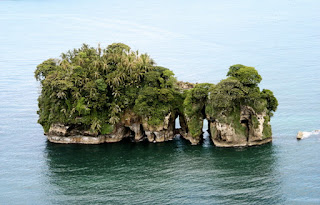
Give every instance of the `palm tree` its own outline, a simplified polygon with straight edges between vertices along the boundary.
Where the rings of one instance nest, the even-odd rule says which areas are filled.
[[[67,58],[67,54],[63,53],[61,55],[62,60],[68,59]]]
[[[75,90],[72,94],[75,99],[80,99],[81,97],[81,96],[80,92],[76,91]]]
[[[107,71],[108,67],[107,61],[105,60],[103,60],[102,63],[102,70]]]
[[[93,62],[94,69],[95,68],[99,68],[100,67],[100,63],[99,59],[96,58]]]
[[[109,120],[110,123],[114,125],[120,121],[120,118],[117,116],[112,116]]]
[[[111,94],[115,97],[116,97],[120,96],[120,92],[117,90],[116,90]]]
[[[98,44],[98,48],[97,49],[99,58],[101,56],[101,52],[102,50],[99,42]]]
[[[100,77],[100,73],[97,71],[95,71],[94,74],[95,79],[98,79]]]
[[[67,59],[63,59],[60,64],[62,68],[67,69],[70,65],[70,64]]]
[[[90,127],[92,131],[98,133],[96,132],[100,132],[101,128],[101,121],[96,118],[92,121],[92,123]]]
[[[61,91],[60,90],[57,94],[57,97],[60,99],[66,99],[66,95],[65,92]]]
[[[67,116],[67,112],[66,108],[63,108],[59,111],[65,114],[65,116]]]

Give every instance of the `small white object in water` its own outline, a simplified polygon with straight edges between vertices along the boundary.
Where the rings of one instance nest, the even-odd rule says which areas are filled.
[[[315,130],[311,132],[303,132],[299,131],[296,138],[300,140],[301,139],[307,138],[313,135],[320,135],[320,130]]]

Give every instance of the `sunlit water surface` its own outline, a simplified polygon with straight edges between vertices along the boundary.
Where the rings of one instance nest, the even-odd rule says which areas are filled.
[[[313,136],[298,142],[294,138],[298,131],[311,131],[320,128],[320,28],[320,1],[273,0],[269,1],[156,1],[36,1],[30,0],[5,1],[1,0],[0,6],[0,204],[181,204],[320,204],[320,136]],[[192,146],[186,141],[178,139],[163,144],[134,144],[126,142],[91,146],[83,145],[61,145],[48,143],[43,135],[43,130],[37,123],[37,98],[40,88],[33,75],[36,65],[51,57],[59,57],[60,53],[87,43],[96,46],[99,42],[105,46],[113,42],[122,42],[151,55],[158,65],[168,67],[174,71],[178,80],[217,83],[224,78],[230,65],[239,63],[256,67],[263,78],[261,87],[271,89],[279,100],[280,105],[272,120],[274,140],[272,144],[242,149],[223,149],[214,147],[207,138],[202,145]]]

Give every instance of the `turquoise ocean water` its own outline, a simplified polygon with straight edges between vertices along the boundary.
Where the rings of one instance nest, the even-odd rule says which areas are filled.
[[[320,136],[314,136],[297,142],[295,138],[298,131],[311,131],[320,128],[320,2],[315,0],[303,1],[292,0],[274,1],[163,1],[50,1],[20,0],[12,1],[0,0],[0,204],[278,204],[320,204]],[[192,146],[180,139],[160,144],[130,143],[108,144],[92,146],[82,145],[60,145],[48,143],[37,120],[37,97],[41,88],[32,75],[36,65],[49,58],[58,57],[61,53],[85,43],[95,46],[100,42],[103,47],[114,42],[123,42],[142,52],[146,52],[160,65],[172,69],[177,78],[184,81],[217,83],[224,78],[230,65],[239,63],[257,68],[263,79],[260,87],[272,90],[279,101],[279,107],[271,121],[273,129],[273,143],[264,146],[238,149],[223,149],[214,147],[207,138],[202,145]]]

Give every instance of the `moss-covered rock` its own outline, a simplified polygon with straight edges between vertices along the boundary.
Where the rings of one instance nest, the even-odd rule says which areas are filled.
[[[186,93],[185,98],[183,103],[184,111],[183,109],[184,119],[185,119],[188,130],[184,137],[190,141],[192,141],[192,144],[198,144],[201,140],[201,139],[203,132],[202,130],[203,126],[203,121],[206,117],[206,115],[205,110],[208,98],[209,90],[213,88],[215,86],[212,84],[207,83],[203,83],[201,84],[197,84],[192,88],[186,91]]]
[[[208,102],[206,106],[206,114],[210,124],[211,136],[213,141],[216,146],[221,146],[225,147],[230,146],[250,146],[265,143],[271,141],[272,132],[271,131],[270,118],[277,107],[278,103],[272,92],[268,90],[263,90],[261,93],[258,84],[262,78],[253,67],[247,67],[239,64],[230,67],[228,74],[229,78],[223,80],[209,90]]]

